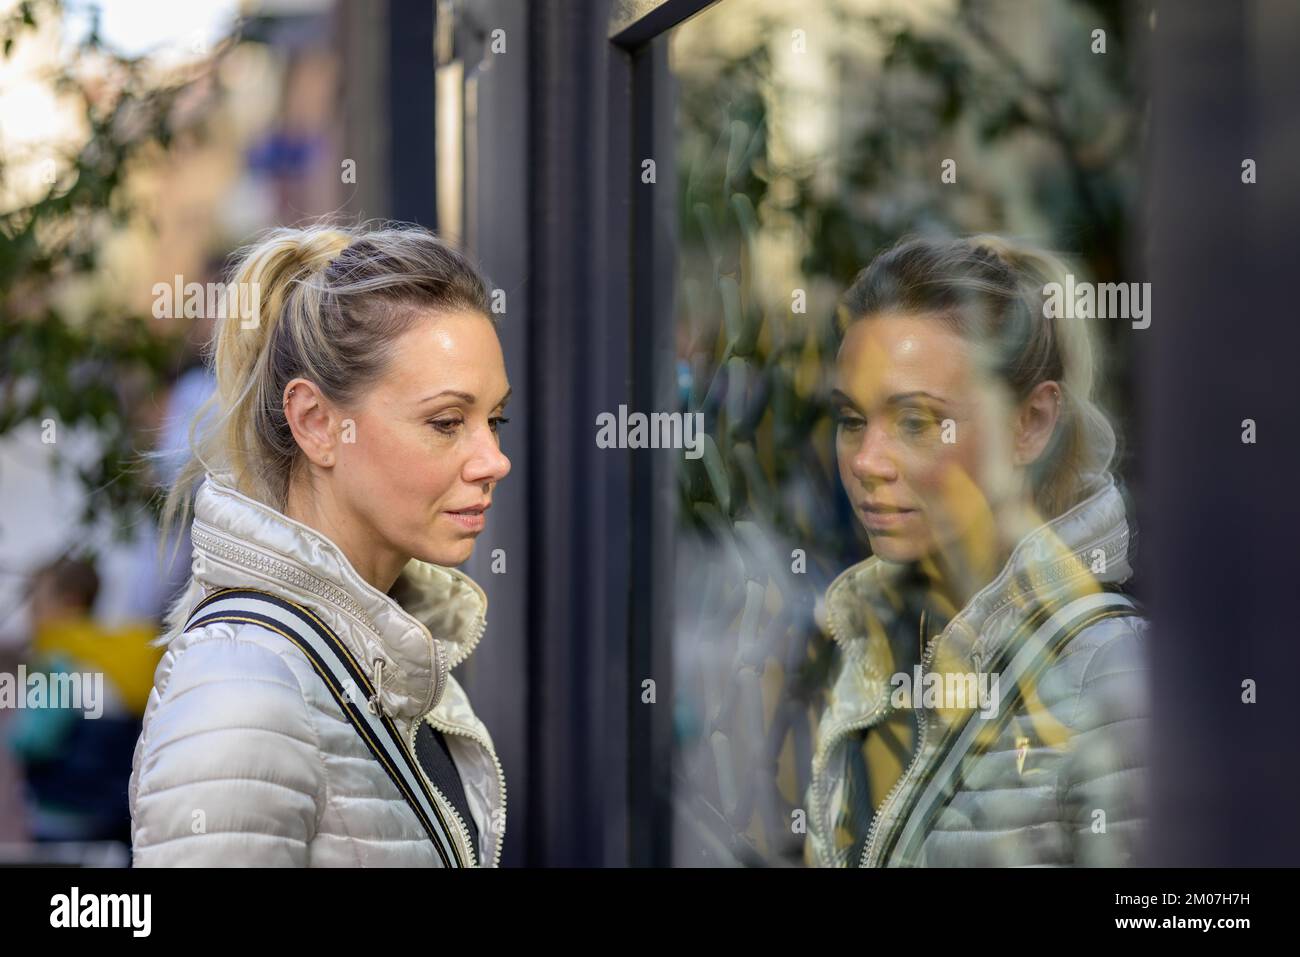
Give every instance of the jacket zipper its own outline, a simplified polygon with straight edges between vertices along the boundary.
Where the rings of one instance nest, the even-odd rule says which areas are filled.
[[[503,847],[506,821],[506,785],[503,767],[494,750],[480,737],[468,729],[439,722],[434,718],[432,709],[421,718],[434,728],[444,733],[458,734],[475,742],[492,758],[496,773],[500,812],[499,831],[495,835],[491,868],[499,867]],[[462,654],[458,659],[458,663],[468,658],[486,631],[486,615],[480,615]],[[440,682],[435,697],[435,703],[441,700],[446,681],[446,675],[451,665],[443,653]],[[452,808],[468,843],[471,836],[460,815]],[[489,830],[497,831],[498,822],[488,819]],[[437,642],[438,647],[442,647],[441,642]]]
[[[829,782],[825,767],[831,753],[845,735],[870,725],[881,715],[888,710],[890,696],[886,695],[883,703],[875,707],[861,718],[836,727],[823,738],[822,744],[814,758],[814,784],[812,795],[815,805],[811,810],[817,821],[830,810],[827,806]],[[833,609],[828,609],[828,624],[832,639],[838,642],[842,633],[838,626],[837,615]],[[823,822],[823,836],[830,841],[834,823],[828,820]],[[857,655],[856,651],[848,653],[847,646],[841,645],[846,648],[846,653]]]
[[[506,786],[503,768],[495,752],[481,737],[467,729],[438,721],[433,717],[433,713],[429,711],[421,720],[426,721],[434,728],[444,733],[456,734],[474,741],[492,758],[496,771],[500,813],[499,830],[493,848],[492,867],[499,867],[504,838],[506,821]],[[452,808],[454,814],[463,831],[468,845],[470,838],[469,832],[460,815]],[[489,814],[488,828],[496,832],[497,822],[490,819],[491,808]]]
[[[468,729],[439,722],[434,718],[432,709],[421,717],[420,721],[426,721],[434,728],[444,733],[457,734],[475,741],[492,759],[495,767],[500,805],[500,830],[493,848],[492,868],[499,866],[505,830],[506,788],[503,768],[494,750],[480,737]],[[440,701],[444,690],[450,665],[443,644],[435,639],[435,647],[439,649],[439,679],[435,702]],[[444,799],[444,803],[450,808],[475,859],[478,854],[472,850],[471,835],[461,816],[452,804]],[[486,628],[486,616],[480,616],[468,643],[466,657],[480,639]],[[419,721],[413,723],[410,738],[413,755],[415,737]],[[497,823],[489,819],[488,827],[494,831]],[[430,780],[430,786],[441,796]]]
[[[463,845],[469,856],[469,862],[465,861],[458,852],[457,858],[462,867],[475,867],[476,857],[468,828],[459,812],[431,780],[425,772],[416,755],[415,739],[420,724],[425,718],[411,722],[411,729],[408,736],[408,743],[413,762],[436,799],[442,806],[444,810],[450,812],[450,819],[454,820]]]
[[[492,867],[499,866],[505,828],[505,786],[504,771],[496,754],[482,738],[468,730],[436,721],[431,710],[412,723],[409,735],[409,745],[412,757],[422,776],[436,797],[450,813],[455,822],[464,844],[470,855],[469,867],[476,867],[478,855],[473,845],[472,836],[460,813],[429,778],[416,757],[415,740],[419,725],[422,721],[426,721],[434,728],[444,733],[458,734],[474,741],[491,756],[496,770],[501,814],[501,830],[494,847]],[[434,697],[435,706],[440,701],[445,688],[450,666],[449,657],[442,642],[429,634],[435,646],[438,665],[438,674]],[[486,629],[486,618],[480,614],[467,647],[471,652]],[[495,822],[489,820],[488,828],[495,828]]]
[[[466,660],[470,656],[485,632],[486,626],[486,597],[481,595],[484,611],[479,615],[474,629],[464,647],[463,653],[458,656],[455,663],[449,667],[455,666]]]
[[[477,743],[492,759],[496,770],[498,793],[500,804],[500,830],[497,835],[493,850],[492,867],[499,867],[505,831],[506,811],[506,786],[503,768],[494,750],[480,737],[468,729],[439,722],[434,718],[432,709],[420,720],[427,720],[430,725],[441,732],[461,735]],[[467,658],[486,630],[486,616],[480,616],[466,645],[465,654],[461,656],[460,660]],[[435,701],[440,701],[446,681],[446,674],[450,666],[444,653],[441,657],[443,662],[441,678]],[[488,827],[496,831],[497,823],[489,819]],[[465,831],[468,841],[468,832],[467,827]],[[461,816],[457,815],[458,822]],[[442,647],[439,641],[438,647]]]
[[[830,753],[845,735],[871,725],[889,709],[889,698],[886,694],[885,701],[860,718],[838,726],[826,736],[814,760],[814,778],[818,783],[813,789],[813,797],[818,805],[811,810],[819,821],[830,809],[825,806],[828,799],[829,781],[824,769]],[[923,749],[927,727],[925,721],[923,708],[917,708],[918,724],[917,742],[910,764],[891,788],[874,815],[859,863],[859,867],[866,867],[879,836],[881,822],[887,809],[900,791],[915,768]],[[944,635],[942,631],[927,642],[921,663],[923,677],[937,647],[938,639]],[[842,635],[836,612],[828,608],[828,625],[832,639],[839,642]],[[822,821],[823,833],[829,841],[832,829],[832,821]]]
[[[884,830],[881,825],[891,804],[903,790],[908,780],[920,763],[920,758],[923,753],[927,729],[924,707],[918,707],[916,703],[916,691],[914,688],[912,704],[916,712],[918,724],[917,744],[912,758],[908,766],[888,793],[873,818],[859,863],[860,868],[868,867]],[[947,629],[943,629],[926,643],[921,663],[921,675],[923,680],[932,661],[939,640]],[[893,831],[892,825],[888,831]]]

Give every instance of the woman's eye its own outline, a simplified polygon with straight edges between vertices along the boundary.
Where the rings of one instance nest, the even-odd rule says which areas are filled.
[[[899,421],[900,427],[908,434],[914,436],[924,435],[933,423],[933,420],[927,416],[913,414],[901,417]]]
[[[430,424],[436,429],[442,433],[450,435],[455,433],[462,423],[460,419],[444,419],[442,420],[431,420]]]
[[[858,431],[866,425],[865,419],[858,416],[843,414],[837,414],[835,421],[839,429],[849,432],[854,432]]]
[[[489,419],[489,424],[492,431],[497,432],[501,424],[507,423],[510,421],[507,417],[497,416]]]

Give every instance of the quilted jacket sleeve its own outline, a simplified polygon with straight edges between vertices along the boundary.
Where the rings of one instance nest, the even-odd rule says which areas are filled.
[[[1090,655],[1084,670],[1071,724],[1073,731],[1061,783],[1065,816],[1077,866],[1131,866],[1136,864],[1146,816],[1147,769],[1149,764],[1149,697],[1145,639],[1147,623],[1132,617],[1107,624],[1119,626]]]
[[[134,757],[129,794],[132,817],[134,866],[306,866],[324,795],[324,769],[311,713],[296,673],[279,653],[257,642],[257,626],[220,623],[181,639],[189,643],[163,655]]]

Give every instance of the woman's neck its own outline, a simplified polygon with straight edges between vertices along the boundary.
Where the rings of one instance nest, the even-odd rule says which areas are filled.
[[[300,485],[291,484],[287,498],[285,515],[320,532],[338,547],[359,575],[369,584],[381,592],[388,593],[410,558],[378,546],[375,536],[362,527],[355,518],[349,518],[347,513],[326,489],[320,494],[309,494]]]
[[[976,594],[993,581],[1006,565],[1017,544],[1031,531],[1044,523],[1042,518],[1029,500],[1015,502],[1001,508],[981,510],[970,526],[959,539],[921,559],[918,570],[926,579],[932,593],[956,612],[964,608]]]

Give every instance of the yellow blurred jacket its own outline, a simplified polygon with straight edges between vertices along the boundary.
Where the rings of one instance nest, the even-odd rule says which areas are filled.
[[[37,630],[33,646],[34,657],[44,660],[57,654],[72,659],[77,670],[103,672],[106,682],[110,682],[133,716],[142,716],[152,687],[154,674],[164,649],[150,645],[157,632],[152,622],[141,622],[110,629],[85,616],[69,616],[42,623]]]

